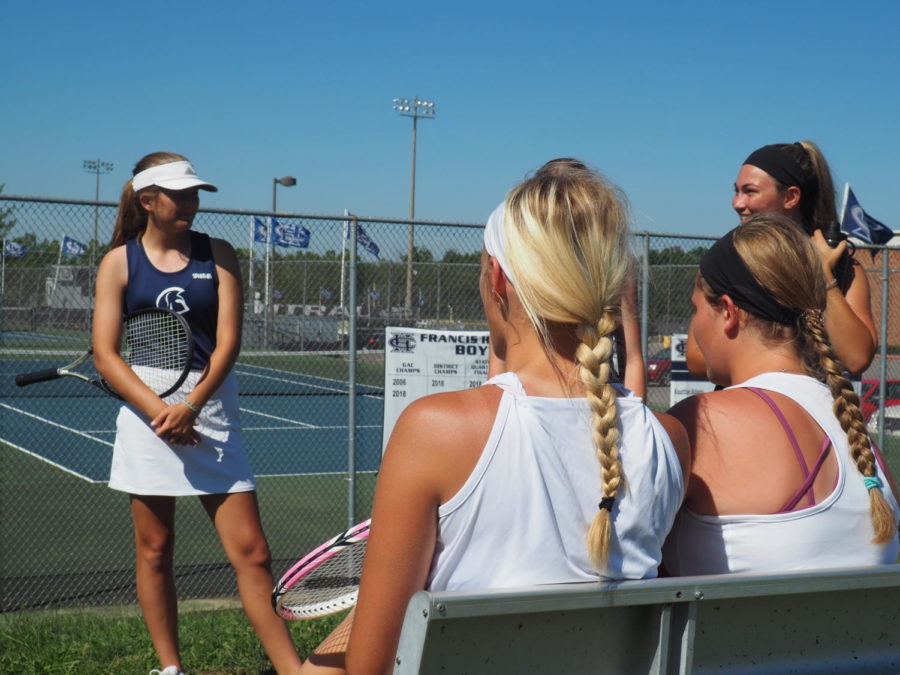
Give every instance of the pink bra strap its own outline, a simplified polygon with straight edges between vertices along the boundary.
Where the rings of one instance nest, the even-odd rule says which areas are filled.
[[[812,490],[812,484],[821,468],[831,443],[826,435],[823,439],[823,444],[812,474],[808,469],[806,461],[795,435],[783,413],[769,395],[759,388],[748,387],[746,388],[764,400],[776,416],[784,430],[797,458],[804,477],[804,481],[800,488],[795,494],[778,512],[792,511],[805,494],[807,496],[808,506],[815,506],[814,494]]]
[[[819,454],[811,472],[807,476],[799,490],[795,494],[778,512],[781,513],[793,511],[805,493],[809,495],[810,506],[815,505],[814,494],[812,490],[812,485],[828,456],[831,446],[830,440],[826,434],[823,438]]]

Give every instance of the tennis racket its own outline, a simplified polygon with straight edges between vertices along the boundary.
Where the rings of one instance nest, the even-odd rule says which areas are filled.
[[[190,370],[193,353],[193,339],[187,322],[179,313],[163,308],[148,308],[131,313],[123,319],[123,332],[120,355],[145,385],[162,398],[175,392],[185,380]],[[92,350],[90,347],[82,356],[64,366],[19,374],[14,379],[19,387],[66,377],[75,377],[96,387],[107,394],[117,398],[123,398],[93,369]]]
[[[370,519],[354,526],[323,544],[302,558],[281,577],[272,594],[273,607],[280,617],[290,620],[310,619],[329,615],[354,606],[358,595],[359,580],[369,532]]]

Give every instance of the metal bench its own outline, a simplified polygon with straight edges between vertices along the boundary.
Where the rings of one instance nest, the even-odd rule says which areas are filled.
[[[643,581],[564,584],[480,592],[418,592],[411,599],[404,620],[394,672],[400,674],[423,673],[639,673],[643,674],[730,673],[900,673],[900,564],[878,567],[762,575],[731,575],[655,579]]]

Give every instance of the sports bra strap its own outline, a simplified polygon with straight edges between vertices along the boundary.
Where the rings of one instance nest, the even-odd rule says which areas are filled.
[[[812,486],[828,455],[831,445],[830,440],[826,434],[823,438],[819,453],[811,471],[807,468],[807,463],[795,435],[786,418],[772,398],[761,389],[753,387],[745,387],[750,391],[763,399],[774,413],[785,431],[797,458],[804,477],[804,481],[798,490],[778,512],[780,513],[793,511],[805,494],[810,507],[815,505],[815,499]]]

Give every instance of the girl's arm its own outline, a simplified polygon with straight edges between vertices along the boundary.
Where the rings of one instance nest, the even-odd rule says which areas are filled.
[[[218,389],[232,369],[240,352],[243,304],[239,265],[235,251],[229,243],[220,239],[212,239],[211,243],[218,277],[218,315],[216,328],[215,345],[205,372],[187,399],[195,408],[202,408]],[[181,435],[193,427],[197,416],[189,406],[179,403],[162,408],[150,423],[161,437],[171,434]]]
[[[870,365],[877,347],[877,333],[872,315],[869,283],[861,265],[853,261],[851,282],[845,293],[838,287],[831,287],[826,294],[825,326],[832,346],[838,358],[851,373],[858,374],[862,372]],[[846,248],[846,242],[833,249],[829,247],[820,230],[816,230],[812,238],[821,258],[826,282],[831,282],[834,278],[833,268]]]
[[[355,610],[347,657],[348,671],[352,673],[382,673],[391,671],[406,608],[412,594],[425,588],[438,536],[438,506],[452,497],[467,480],[479,458],[490,433],[502,393],[498,387],[488,386],[464,391],[434,395],[414,402],[403,412],[392,434],[379,472],[372,516],[372,528],[361,579],[359,601]]]
[[[637,276],[632,273],[629,278],[628,288],[622,300],[622,323],[621,332],[624,351],[624,359],[621,365],[624,369],[623,384],[638,396],[646,400],[646,371],[641,346],[641,338],[639,322],[639,312],[637,308]]]

